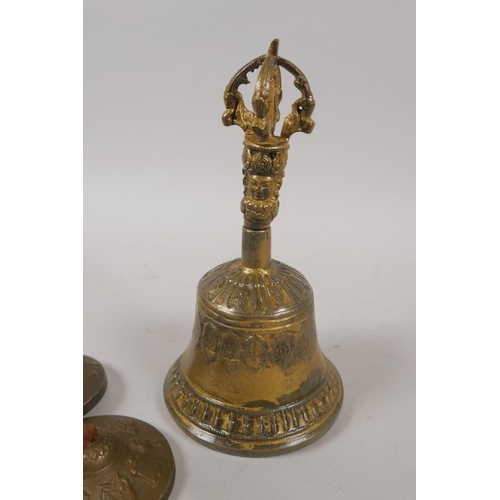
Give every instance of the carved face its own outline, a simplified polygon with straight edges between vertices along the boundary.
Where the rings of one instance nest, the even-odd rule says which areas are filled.
[[[256,175],[250,175],[248,185],[248,190],[251,197],[256,200],[266,200],[272,197],[274,189],[274,181],[272,177]]]

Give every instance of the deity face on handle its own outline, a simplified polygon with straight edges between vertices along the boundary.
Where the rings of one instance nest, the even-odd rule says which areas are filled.
[[[275,182],[273,178],[268,176],[254,175],[250,175],[248,181],[248,193],[252,199],[261,201],[270,199],[273,195]]]
[[[270,224],[277,214],[279,206],[278,197],[278,192],[279,188],[276,179],[270,176],[249,174],[246,179],[246,184],[245,195],[243,199],[241,208],[247,221],[262,224]]]
[[[245,143],[246,145],[243,152],[244,196],[241,206],[247,224],[255,229],[262,229],[268,227],[277,214],[279,207],[279,190],[281,186],[287,157],[288,144],[284,144],[283,148],[272,147],[270,151],[263,147]]]

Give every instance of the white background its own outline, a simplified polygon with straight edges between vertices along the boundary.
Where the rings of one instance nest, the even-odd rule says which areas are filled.
[[[171,442],[177,465],[177,480],[171,497],[175,499],[287,498],[407,500],[415,496],[415,22],[412,2],[399,1],[330,3],[238,2],[106,2],[87,0],[84,11],[84,353],[102,361],[109,378],[108,394],[89,415],[120,414],[137,417],[157,427]],[[215,265],[239,256],[242,218],[238,205],[242,196],[241,158],[243,133],[238,127],[224,128],[221,122],[224,86],[239,68],[265,51],[274,37],[280,38],[280,54],[300,67],[309,80],[317,102],[313,135],[293,135],[278,217],[273,224],[273,256],[303,272],[314,288],[319,345],[340,371],[345,387],[345,403],[335,426],[319,442],[292,454],[268,459],[249,459],[223,455],[195,443],[176,427],[165,406],[161,387],[169,367],[188,345],[194,319],[196,282]],[[299,94],[286,74],[282,116]]]

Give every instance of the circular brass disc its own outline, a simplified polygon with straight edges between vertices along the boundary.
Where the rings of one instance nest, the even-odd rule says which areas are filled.
[[[84,355],[83,358],[83,415],[87,414],[90,410],[94,408],[101,399],[106,391],[107,385],[107,378],[103,367],[99,362],[92,358]]]
[[[83,424],[93,424],[98,428],[99,436],[97,440],[89,444],[83,455],[83,500],[119,499],[124,500],[166,500],[172,491],[175,475],[175,462],[169,443],[159,431],[149,424],[135,418],[120,416],[96,416],[83,419]]]

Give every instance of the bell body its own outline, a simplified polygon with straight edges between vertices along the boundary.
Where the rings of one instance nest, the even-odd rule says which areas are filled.
[[[317,342],[312,289],[302,274],[287,265],[274,260],[264,270],[245,267],[238,259],[219,266],[205,274],[198,285],[196,318],[191,342],[182,356],[174,363],[165,380],[164,394],[167,405],[177,424],[195,439],[211,447],[230,454],[263,456],[284,453],[305,445],[322,436],[334,422],[341,408],[343,391],[341,379],[333,364],[325,358]]]
[[[255,59],[240,69],[227,85],[224,95],[226,110],[223,115],[224,126],[237,125],[246,132],[242,157],[244,195],[241,205],[244,220],[241,258],[218,266],[203,276],[198,286],[195,322],[191,342],[182,356],[174,363],[165,380],[164,394],[167,405],[176,423],[193,438],[215,449],[231,454],[261,456],[284,453],[306,445],[323,435],[334,422],[341,408],[343,392],[340,376],[331,362],[324,357],[317,342],[312,289],[303,275],[291,267],[271,259],[271,224],[279,209],[279,192],[283,182],[288,155],[290,136],[296,132],[312,133],[314,121],[310,118],[316,104],[306,77],[294,64],[278,56],[278,40],[272,40],[268,53]],[[294,85],[302,94],[292,105],[290,114],[284,118],[281,132],[276,136],[276,124],[280,119],[279,104],[282,97],[280,67],[295,76]],[[261,67],[252,100],[253,112],[246,107],[238,86],[249,82],[247,74]]]

